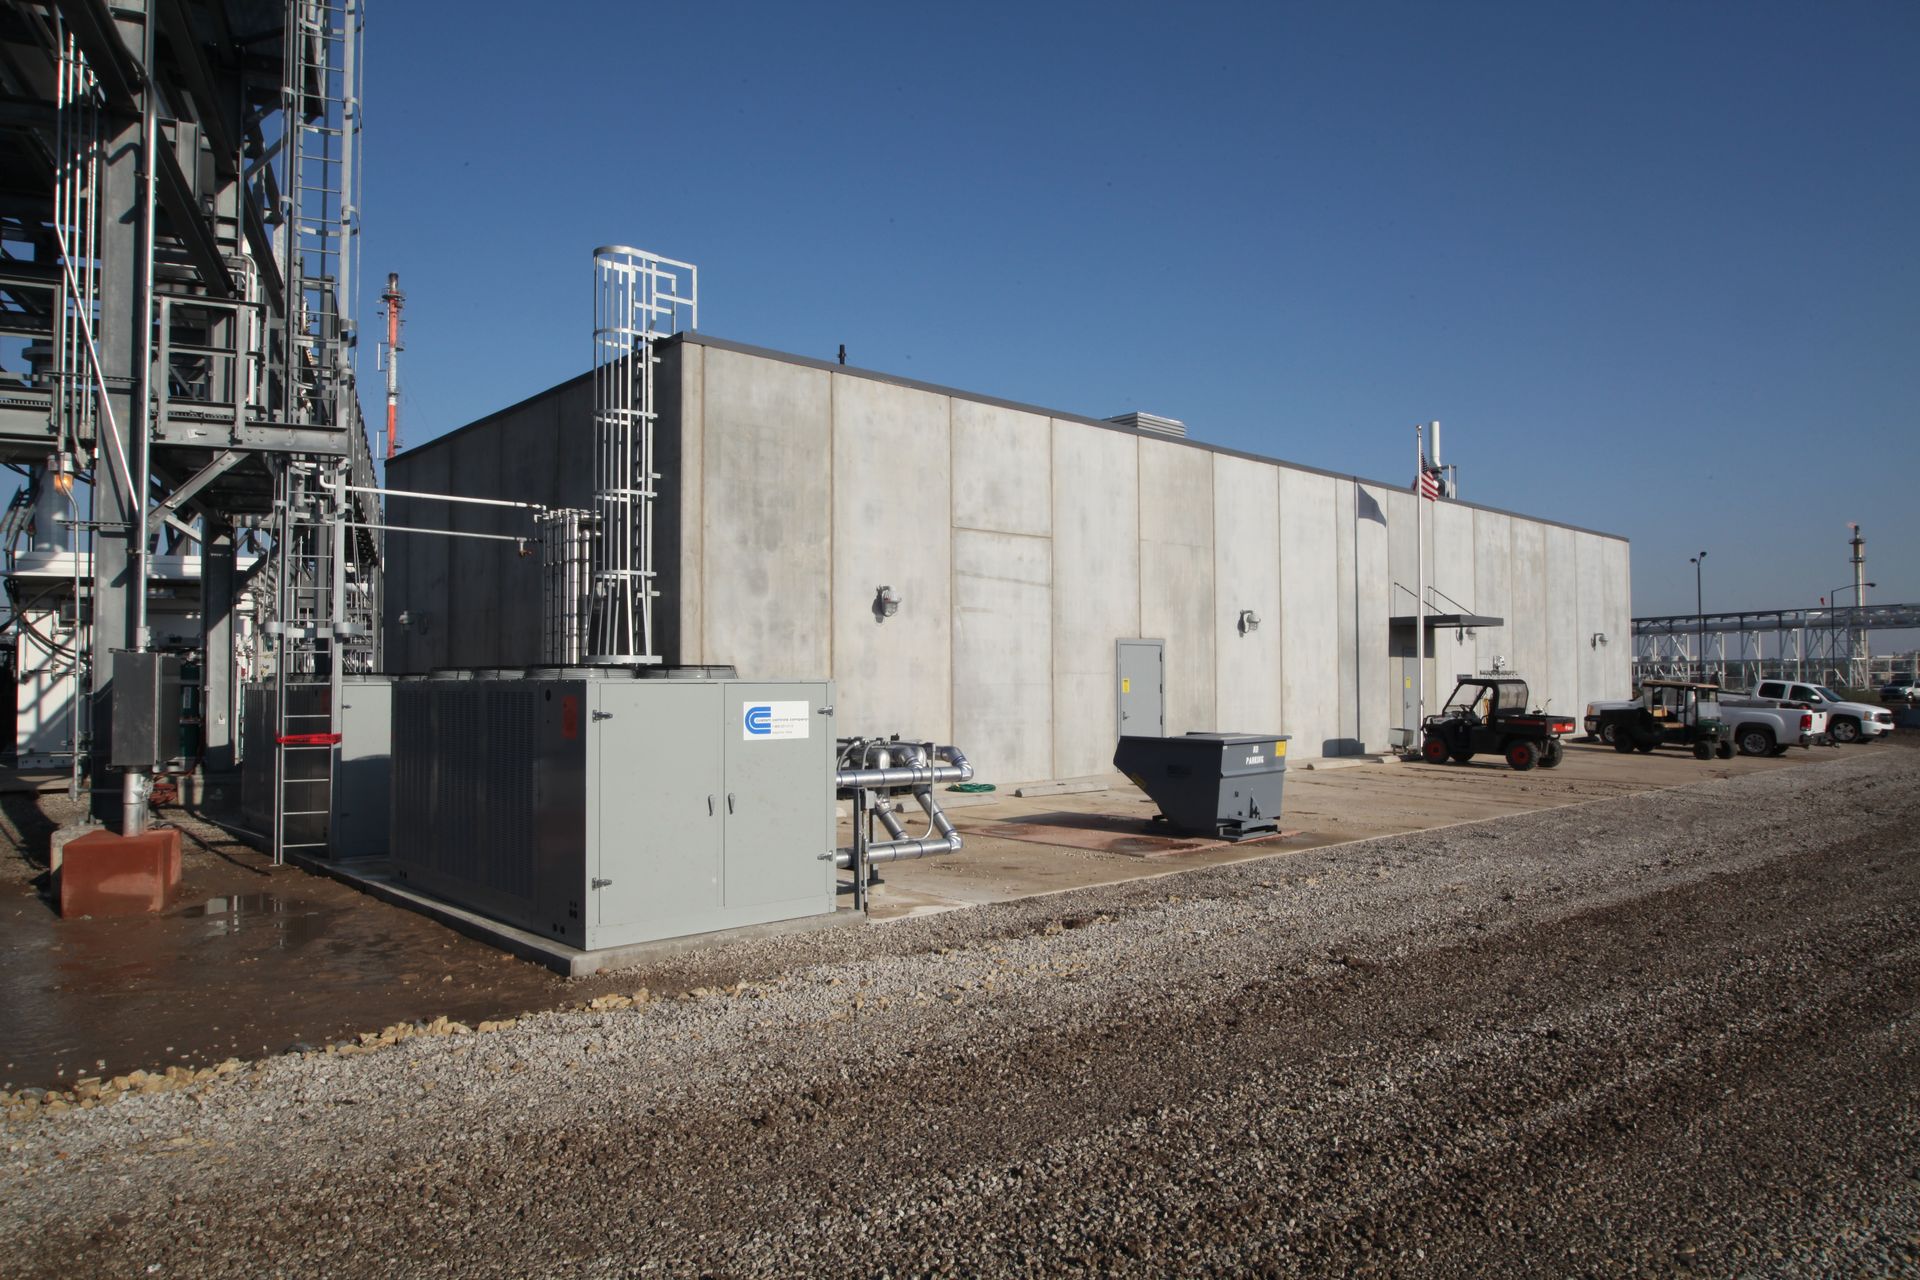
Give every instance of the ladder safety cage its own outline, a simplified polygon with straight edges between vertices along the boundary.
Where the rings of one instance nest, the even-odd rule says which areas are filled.
[[[697,329],[697,267],[625,246],[604,246],[594,251],[595,311],[593,370],[595,457],[595,518],[589,662],[615,664],[658,664],[653,630],[654,572],[653,504],[659,474],[655,467],[655,343],[682,329]]]

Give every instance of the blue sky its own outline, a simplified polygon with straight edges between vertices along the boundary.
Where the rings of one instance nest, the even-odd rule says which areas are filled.
[[[702,328],[716,335],[866,367],[1097,417],[1137,408],[1183,418],[1196,439],[1374,478],[1410,481],[1411,424],[1439,417],[1466,498],[1630,536],[1636,614],[1693,610],[1692,554],[1706,547],[1708,608],[1799,606],[1847,580],[1847,521],[1864,525],[1875,600],[1920,600],[1920,234],[1920,4],[1605,4],[551,4],[537,21],[522,6],[374,3],[367,18],[362,380],[369,418],[378,418],[377,285],[397,270],[407,295],[402,435],[415,444],[586,370],[590,356],[592,247],[630,243],[701,266]]]

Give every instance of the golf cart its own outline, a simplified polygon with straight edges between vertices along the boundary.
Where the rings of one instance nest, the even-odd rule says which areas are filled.
[[[1720,711],[1719,699],[1721,691],[1717,684],[1654,679],[1643,682],[1637,702],[1622,708],[1602,708],[1596,715],[1603,736],[1608,737],[1618,753],[1649,752],[1662,745],[1687,746],[1699,760],[1732,758],[1735,744]]]
[[[1574,731],[1572,718],[1528,708],[1529,689],[1523,678],[1461,675],[1451,697],[1439,713],[1426,717],[1422,727],[1421,755],[1428,763],[1467,762],[1477,753],[1500,754],[1517,771],[1557,767],[1563,757],[1560,735]]]

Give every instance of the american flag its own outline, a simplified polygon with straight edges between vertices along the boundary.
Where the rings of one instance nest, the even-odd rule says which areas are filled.
[[[1428,500],[1437,500],[1441,493],[1439,469],[1423,463],[1420,467],[1420,472],[1417,484],[1418,491],[1421,497]]]

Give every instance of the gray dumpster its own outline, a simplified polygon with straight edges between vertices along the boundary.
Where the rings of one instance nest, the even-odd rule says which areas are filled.
[[[1113,763],[1153,800],[1170,826],[1189,833],[1233,840],[1277,832],[1280,817],[1288,735],[1200,732],[1170,737],[1122,736]]]

